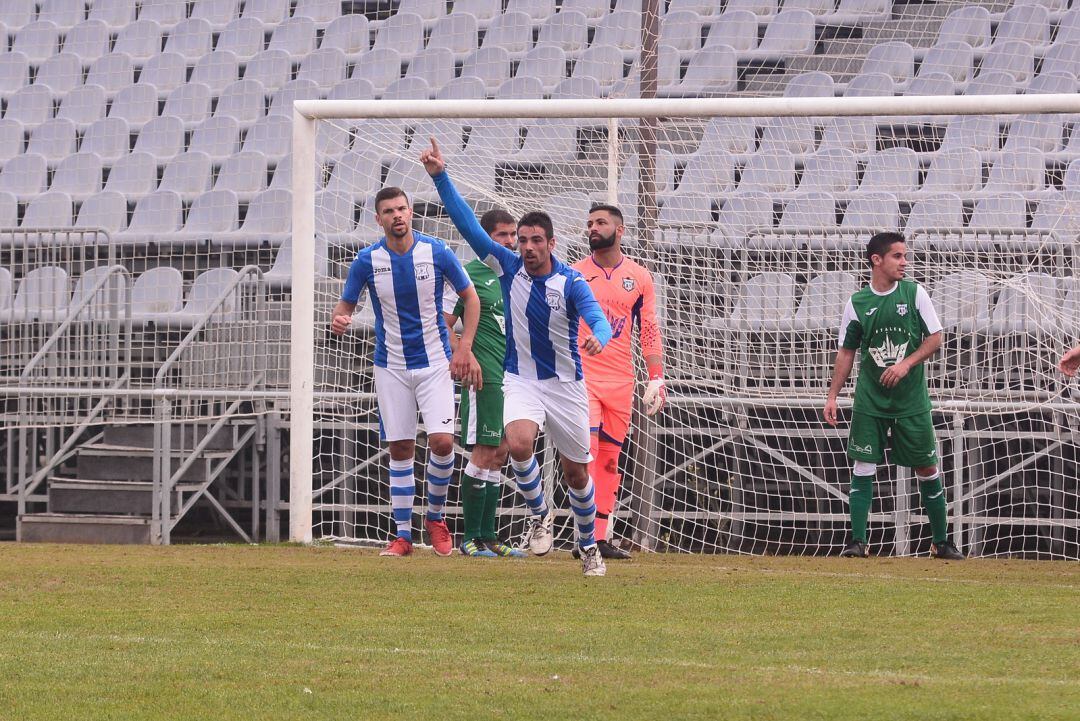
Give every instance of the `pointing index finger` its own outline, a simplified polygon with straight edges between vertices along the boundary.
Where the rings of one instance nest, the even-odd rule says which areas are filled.
[[[433,153],[439,153],[439,148],[435,137],[431,135],[430,140]]]

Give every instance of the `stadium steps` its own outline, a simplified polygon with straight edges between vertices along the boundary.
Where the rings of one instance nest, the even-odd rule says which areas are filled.
[[[17,525],[17,539],[22,542],[122,544],[150,544],[150,519],[136,516],[110,515],[90,515],[39,513],[20,516]]]

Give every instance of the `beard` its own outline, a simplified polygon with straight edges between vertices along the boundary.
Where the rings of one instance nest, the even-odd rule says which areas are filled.
[[[615,243],[615,233],[613,232],[607,236],[597,233],[596,236],[590,235],[589,240],[589,245],[591,250],[594,251],[606,249],[612,247]]]

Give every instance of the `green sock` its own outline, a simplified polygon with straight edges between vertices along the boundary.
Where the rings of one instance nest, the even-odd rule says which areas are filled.
[[[852,476],[849,498],[852,537],[856,540],[866,543],[868,518],[872,503],[873,495],[874,476]]]
[[[464,523],[464,532],[463,537],[466,541],[480,538],[480,529],[482,516],[484,509],[485,490],[486,482],[478,479],[468,474],[463,474],[461,486],[462,508]]]
[[[492,541],[497,541],[496,526],[496,513],[501,494],[502,487],[500,483],[489,480],[486,487],[483,511],[480,522],[480,536],[483,540]],[[501,471],[489,471],[489,476],[497,474],[501,474]]]
[[[948,535],[947,518],[947,506],[939,474],[932,478],[927,480],[920,479],[919,484],[920,494],[924,508],[929,518],[934,544],[947,540]]]

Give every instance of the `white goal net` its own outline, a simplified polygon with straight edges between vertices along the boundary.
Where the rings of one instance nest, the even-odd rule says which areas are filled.
[[[311,533],[315,538],[383,543],[391,532],[386,450],[380,439],[372,378],[373,316],[363,304],[343,339],[329,335],[329,315],[355,253],[382,236],[373,216],[372,197],[383,186],[401,186],[414,204],[414,228],[442,239],[464,259],[471,257],[417,158],[431,136],[438,138],[452,179],[477,212],[502,207],[516,217],[540,209],[553,217],[559,257],[573,263],[588,252],[583,226],[591,204],[614,201],[626,216],[625,253],[653,272],[664,337],[668,407],[652,419],[637,410],[620,464],[622,478],[612,537],[633,547],[661,551],[779,554],[835,554],[847,538],[850,461],[845,452],[854,376],[841,395],[841,423],[833,429],[821,419],[845,299],[869,281],[864,245],[875,231],[898,230],[908,239],[908,276],[926,287],[945,326],[942,350],[926,363],[952,539],[977,556],[1080,557],[1077,430],[1080,391],[1054,367],[1064,351],[1077,343],[1080,296],[1075,254],[1080,195],[1080,163],[1067,163],[1069,143],[1080,143],[1080,114],[1074,97],[1050,95],[976,98],[844,98],[744,101],[566,101],[538,118],[538,103],[523,101],[445,104],[299,103],[298,109],[315,117],[313,138],[296,132],[311,152],[294,152],[296,163],[314,156],[313,183],[294,189],[301,205],[314,203],[314,244],[297,214],[295,251],[314,258],[314,284],[294,278],[293,324],[309,319],[310,355],[294,355],[293,494],[311,489]],[[871,546],[888,555],[924,554],[932,540],[912,470],[889,464],[879,470],[869,529]],[[556,539],[568,548],[574,532],[557,466],[540,441],[545,487],[556,511]],[[526,509],[507,472],[499,515],[500,533],[508,539],[520,533]],[[456,478],[449,495],[448,522],[461,532]],[[309,434],[313,439],[310,470],[295,457]],[[420,445],[416,476],[422,481],[427,450]],[[299,427],[295,414],[306,402],[312,409]]]

